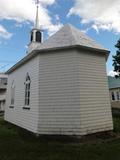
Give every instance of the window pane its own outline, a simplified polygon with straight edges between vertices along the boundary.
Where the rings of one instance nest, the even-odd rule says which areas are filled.
[[[33,39],[33,31],[31,34],[31,39],[30,39],[32,43]]]
[[[14,105],[14,103],[15,99],[14,101],[15,95],[15,87],[14,82],[13,80],[11,87],[11,105]]]
[[[30,78],[28,74],[29,73],[27,73],[25,85],[25,105],[29,105],[30,101]]]
[[[30,90],[30,82],[28,85],[28,90]]]
[[[113,102],[115,99],[115,97],[114,92],[111,93],[112,97]]]
[[[28,91],[28,98],[30,98],[30,91]]]
[[[41,33],[42,32],[38,31],[36,33],[36,40],[37,42],[41,42]]]
[[[118,100],[120,100],[119,93],[120,92],[116,92],[117,101]]]

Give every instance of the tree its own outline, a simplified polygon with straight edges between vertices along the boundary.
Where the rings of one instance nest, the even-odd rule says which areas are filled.
[[[118,43],[114,46],[117,48],[116,53],[115,57],[114,55],[113,58],[113,63],[114,71],[118,73],[119,74],[114,77],[117,77],[115,78],[120,77],[120,39],[116,42]]]

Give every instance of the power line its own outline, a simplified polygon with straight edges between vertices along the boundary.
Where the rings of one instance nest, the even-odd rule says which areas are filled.
[[[7,64],[2,66],[1,65],[0,69],[2,69],[8,66],[10,64]]]
[[[6,65],[1,65],[0,68],[0,72],[4,72],[8,70],[12,65],[13,64],[4,64]]]
[[[16,63],[16,61],[12,61],[0,60],[0,63]]]
[[[9,61],[4,60],[0,60],[0,72],[4,72],[9,69],[9,68],[13,65],[18,61],[11,61],[7,60]]]

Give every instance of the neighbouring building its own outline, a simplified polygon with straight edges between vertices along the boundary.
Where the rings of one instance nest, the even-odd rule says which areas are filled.
[[[120,108],[120,78],[116,78],[114,77],[108,76],[109,91],[110,95],[111,105],[112,108]]]
[[[106,74],[106,61],[110,52],[105,49],[79,30],[70,25],[65,25],[56,33],[47,40],[42,43],[42,33],[38,26],[38,6],[37,8],[36,24],[31,33],[31,42],[28,49],[28,54],[11,68],[7,71],[8,77],[7,100],[7,104],[5,110],[5,120],[37,134],[68,135],[85,135],[98,132],[113,130],[113,124],[112,119],[108,85],[108,80]]]
[[[0,73],[0,112],[3,112],[5,109],[6,97],[7,83],[7,75],[3,73]]]

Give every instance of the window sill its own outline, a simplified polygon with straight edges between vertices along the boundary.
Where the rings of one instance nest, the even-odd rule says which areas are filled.
[[[13,108],[15,107],[11,105],[10,107],[9,105],[9,108]]]
[[[30,107],[23,107],[23,109],[28,110],[30,110]]]

